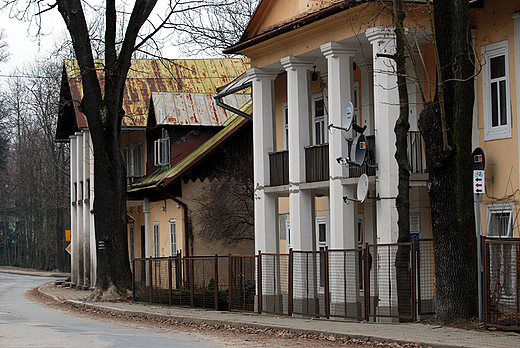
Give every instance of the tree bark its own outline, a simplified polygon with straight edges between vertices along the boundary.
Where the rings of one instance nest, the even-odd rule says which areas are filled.
[[[437,319],[442,322],[454,322],[469,319],[476,315],[477,305],[477,287],[476,238],[472,186],[471,134],[474,93],[473,76],[475,69],[470,30],[469,3],[465,0],[440,0],[435,2],[434,13],[439,59],[438,65],[441,69],[442,81],[437,81],[438,86],[442,82],[444,91],[444,105],[449,147],[444,146],[442,130],[441,107],[437,94],[434,102],[428,103],[421,113],[419,124],[426,146],[426,157],[430,176],[429,187],[434,245],[436,286],[436,311]]]
[[[397,70],[397,77],[400,111],[394,129],[396,136],[396,151],[395,156],[398,166],[398,194],[396,200],[396,206],[398,214],[398,243],[409,243],[410,238],[409,197],[409,181],[410,171],[408,163],[408,152],[407,135],[410,127],[409,120],[409,106],[408,91],[406,83],[406,51],[404,25],[405,14],[403,0],[394,0],[394,16],[396,24],[396,48],[395,59]],[[400,317],[409,317],[412,315],[411,310],[411,284],[410,261],[410,249],[409,244],[400,244],[397,251],[396,258],[397,287],[398,295],[398,308]],[[407,320],[401,318],[401,322]]]

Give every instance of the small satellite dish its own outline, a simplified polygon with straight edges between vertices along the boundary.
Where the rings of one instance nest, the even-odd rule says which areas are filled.
[[[366,138],[363,134],[359,134],[354,140],[352,144],[350,158],[351,163],[355,164],[357,166],[362,166],[364,163],[366,158],[367,146],[367,142]]]
[[[357,190],[357,200],[361,203],[363,203],[366,198],[368,190],[368,177],[366,174],[362,174],[359,179],[358,181]]]
[[[348,131],[350,128],[353,120],[354,112],[354,107],[352,102],[348,102],[345,107],[343,111],[342,118],[342,128],[343,128]]]

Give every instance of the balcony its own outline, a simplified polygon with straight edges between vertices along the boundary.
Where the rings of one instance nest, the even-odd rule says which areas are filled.
[[[316,182],[329,180],[329,155],[328,144],[317,145],[305,147],[305,156],[306,182]],[[411,174],[424,173],[428,172],[426,165],[424,142],[419,131],[413,131],[408,133],[408,155]],[[270,186],[289,185],[289,155],[288,150],[269,153],[270,177],[271,182]],[[375,142],[375,136],[367,136],[367,156],[364,165],[360,167],[352,165],[348,165],[348,177],[359,177],[363,174],[370,176],[376,175]],[[353,139],[347,140],[347,150],[349,154],[352,145]],[[334,161],[334,165],[339,165]]]

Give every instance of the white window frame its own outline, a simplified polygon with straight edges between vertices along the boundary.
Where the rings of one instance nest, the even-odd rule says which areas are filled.
[[[173,256],[177,256],[177,238],[176,223],[176,219],[172,219],[169,221],[170,241],[170,255]]]
[[[324,94],[323,96],[323,92],[319,92],[312,95],[312,102],[313,136],[313,145],[325,144],[328,142],[327,121],[327,115]],[[316,113],[316,104],[319,100],[323,102],[323,115],[317,116]],[[317,124],[320,128],[320,139],[318,139]]]
[[[484,137],[485,141],[512,138],[512,117],[510,97],[509,59],[508,50],[508,41],[506,40],[483,46],[481,47],[482,60],[482,79],[484,127]],[[492,127],[492,112],[491,89],[492,83],[497,83],[500,81],[505,81],[506,124]],[[505,76],[492,80],[491,77],[491,66],[490,62],[492,58],[500,57],[504,55],[505,61]]]
[[[123,148],[123,155],[125,163],[126,175],[127,177],[144,176],[144,167],[143,162],[144,164],[143,153],[143,145],[141,141],[140,143],[127,146]]]
[[[329,240],[327,224],[325,216],[318,216],[315,223],[316,225],[316,251],[322,251],[326,250],[329,245],[328,239]],[[324,287],[322,283],[323,278],[321,274],[326,271],[321,269],[323,261],[321,252],[318,259],[318,284],[320,293],[324,291]],[[324,226],[325,230],[325,237],[324,241],[320,240],[320,225]]]
[[[170,141],[168,131],[164,129],[162,131],[162,138],[154,141],[154,166],[164,166],[170,164]]]
[[[159,229],[159,223],[157,220],[155,223],[154,221],[153,234],[153,238],[154,252],[154,256],[155,258],[160,257],[160,253],[159,234],[160,230]]]
[[[514,234],[514,203],[497,203],[493,204],[486,204],[487,212],[487,237],[498,238],[512,238]],[[492,233],[491,228],[492,215],[504,215],[509,213],[508,223],[508,227],[506,233],[497,235],[497,233]]]

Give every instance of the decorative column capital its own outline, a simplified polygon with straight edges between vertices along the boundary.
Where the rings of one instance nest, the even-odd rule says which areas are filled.
[[[293,56],[289,56],[281,59],[280,61],[282,65],[285,70],[289,70],[304,69],[311,70],[315,65],[314,61],[312,60],[307,59],[299,58]]]
[[[370,28],[365,31],[365,34],[368,40],[373,44],[378,42],[391,40],[395,40],[396,37],[395,32],[395,28],[393,27],[377,26],[379,27],[374,27]]]
[[[249,77],[256,80],[265,79],[269,79],[274,80],[277,76],[279,73],[279,71],[272,69],[251,68],[246,72]]]
[[[340,55],[346,55],[350,57],[352,57],[356,54],[357,50],[356,49],[347,47],[340,44],[336,42],[328,42],[330,43],[323,44],[320,48],[323,55],[327,58],[334,58],[339,56]]]

